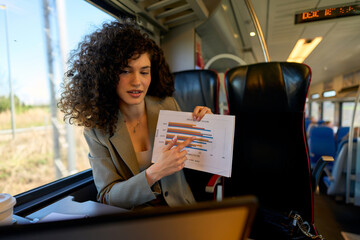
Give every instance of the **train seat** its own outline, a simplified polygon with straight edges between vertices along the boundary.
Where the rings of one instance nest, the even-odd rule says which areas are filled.
[[[321,157],[322,156],[330,156],[334,158],[335,158],[336,153],[335,138],[332,128],[325,126],[315,126],[310,129],[308,139],[309,152],[310,156],[310,160],[312,168],[314,167],[316,163]],[[327,165],[327,169],[331,170],[332,164],[332,163]]]
[[[225,87],[227,95],[230,115],[236,115],[232,174],[231,178],[224,178],[224,198],[249,194],[254,195],[259,199],[259,212],[254,229],[255,239],[266,238],[272,234],[265,229],[270,231],[266,224],[266,220],[260,215],[261,209],[270,209],[287,214],[291,211],[297,211],[308,223],[313,224],[313,194],[304,125],[304,106],[311,79],[311,71],[309,67],[303,64],[284,62],[270,62],[237,67],[229,70],[225,77]]]
[[[305,131],[308,131],[309,125],[310,127],[311,119],[307,118],[305,118],[305,119]]]
[[[343,137],[344,137],[348,134],[350,127],[339,127],[336,133],[335,138],[335,143],[337,148],[337,152],[339,152],[340,148],[338,147],[340,147],[340,143],[343,141]]]
[[[218,113],[219,84],[218,74],[214,71],[210,70],[187,70],[173,73],[175,80],[175,88],[174,97],[177,101],[182,111],[188,112],[192,112],[196,106],[205,106],[210,107],[213,113]]]
[[[345,197],[346,191],[346,176],[348,156],[348,140],[343,140],[339,145],[339,152],[335,159],[333,167],[330,173],[326,176],[324,176],[323,180],[327,188],[327,194],[333,196],[341,197]],[[353,163],[352,166],[355,166],[356,157],[357,151],[356,153],[357,145],[356,147],[357,140],[355,137],[353,141],[352,159]],[[353,175],[355,170],[355,168],[351,169]]]
[[[215,71],[209,70],[187,70],[173,73],[175,80],[175,91],[173,96],[177,101],[182,111],[188,112],[192,112],[196,106],[206,106],[210,108],[213,113],[218,113],[219,89],[219,82],[218,75]],[[213,176],[212,174],[208,173],[185,168],[184,173],[196,200],[199,201],[213,200],[214,198],[213,194],[205,192],[205,189],[209,181]]]

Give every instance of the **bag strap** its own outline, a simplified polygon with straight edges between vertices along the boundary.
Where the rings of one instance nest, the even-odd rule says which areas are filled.
[[[311,229],[309,224],[307,221],[303,221],[303,220],[300,215],[296,213],[291,212],[290,211],[289,218],[293,219],[292,224],[295,227],[297,225],[303,234],[312,239],[317,240],[326,240],[321,236],[323,235],[314,235],[310,233],[310,229]]]

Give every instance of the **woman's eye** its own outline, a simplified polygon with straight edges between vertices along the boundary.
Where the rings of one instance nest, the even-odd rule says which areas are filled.
[[[146,75],[150,74],[150,72],[141,72],[142,75]]]
[[[130,72],[131,71],[126,70],[122,70],[121,69],[120,74],[126,74]]]

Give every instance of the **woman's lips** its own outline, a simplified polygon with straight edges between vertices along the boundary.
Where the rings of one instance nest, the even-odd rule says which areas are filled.
[[[136,98],[140,97],[143,91],[139,90],[131,90],[126,92],[129,93],[130,96]]]

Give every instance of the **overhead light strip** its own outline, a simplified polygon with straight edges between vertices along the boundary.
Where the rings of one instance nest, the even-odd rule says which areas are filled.
[[[311,40],[307,39],[299,39],[296,44],[294,48],[290,54],[287,60],[289,62],[297,62],[302,63],[310,54],[322,40],[322,37],[317,37]]]

